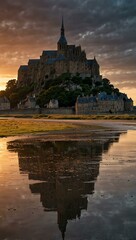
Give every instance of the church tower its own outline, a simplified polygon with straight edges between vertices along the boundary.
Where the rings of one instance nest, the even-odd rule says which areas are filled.
[[[58,48],[58,50],[60,53],[64,53],[67,47],[67,41],[65,37],[65,32],[63,20],[63,16],[62,18],[62,22],[61,31],[61,35],[59,40],[57,44]]]

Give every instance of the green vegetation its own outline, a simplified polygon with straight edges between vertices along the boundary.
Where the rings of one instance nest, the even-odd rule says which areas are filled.
[[[23,114],[7,114],[3,115],[0,115],[1,118],[10,118],[10,117],[15,118],[23,118],[44,119],[60,119],[83,120],[136,120],[136,115],[122,114],[107,114],[89,115],[73,115],[55,114]],[[2,119],[0,120],[1,121]]]
[[[71,74],[62,74],[61,76],[53,80],[49,80],[46,82],[45,83],[44,87],[37,98],[37,103],[40,107],[44,107],[50,100],[51,99],[57,99],[59,103],[59,106],[62,107],[74,106],[77,98],[78,96],[83,94],[83,91],[85,94],[85,90],[89,95],[90,87],[89,86],[87,87],[85,81],[83,85],[83,79],[78,76],[78,75],[74,77],[71,77]],[[75,86],[72,88],[73,84]]]
[[[105,130],[105,127],[100,126],[96,126],[90,125],[89,126],[78,123],[73,124],[75,123],[59,122],[49,122],[45,120],[44,121],[39,119],[40,120],[28,119],[0,119],[0,137],[5,137],[18,135],[29,134],[44,133],[48,133],[48,137],[51,132],[59,134],[59,135],[63,133],[70,133],[72,129],[72,132],[73,134],[78,132],[80,135],[82,132],[82,130],[87,130],[89,135],[89,130],[99,130],[97,129]]]
[[[51,99],[58,99],[59,105],[61,107],[67,107],[74,106],[77,98],[79,96],[84,96],[95,95],[102,91],[104,91],[109,94],[113,92],[119,94],[120,94],[118,89],[113,86],[108,79],[104,78],[104,79],[98,82],[96,82],[95,87],[92,83],[92,79],[91,77],[87,77],[84,79],[80,77],[78,73],[77,74],[77,75],[72,77],[70,73],[66,73],[53,80],[49,80],[45,83],[44,87],[37,98],[37,103],[40,107],[44,107],[50,100]]]
[[[54,131],[61,131],[80,128],[80,126],[69,123],[58,123],[42,121],[36,121],[32,119],[27,120],[29,119],[24,120],[18,119],[10,120],[12,119],[1,119],[0,122],[0,137],[9,136],[11,136],[23,134],[29,133],[27,134],[34,133],[38,133]]]
[[[16,107],[19,102],[25,98],[26,98],[26,97],[29,93],[33,91],[33,86],[31,85],[28,87],[29,86],[17,87],[17,81],[14,79],[7,81],[6,89],[1,91],[0,92],[0,97],[5,96],[9,99],[11,105],[11,109],[12,108]]]
[[[99,129],[103,129],[103,127],[90,125],[89,126],[83,125],[80,124],[80,121],[75,123],[59,122],[49,122],[45,120],[44,121],[40,118],[51,119],[59,119],[86,120],[136,120],[136,116],[134,115],[126,115],[128,114],[122,115],[46,115],[43,114],[39,115],[27,115],[29,116],[23,115],[14,115],[15,119],[4,119],[0,119],[0,137],[4,137],[11,136],[26,134],[43,133],[47,132],[49,133],[53,131],[58,131],[56,132],[60,134],[64,131],[75,130],[80,132],[85,129],[90,130]],[[16,119],[22,117],[28,117],[31,119]],[[34,120],[34,118],[37,119],[39,118],[39,119],[40,120]]]
[[[136,120],[136,115],[123,114],[121,115],[116,114],[114,115],[110,114],[104,115],[60,115],[56,114],[48,115],[40,114],[36,114],[38,115],[33,115],[33,118],[38,118],[55,119],[67,119],[84,120]]]
[[[86,77],[85,79],[81,78],[79,74],[77,72],[76,76],[71,76],[71,74],[69,73],[65,73],[55,79],[46,80],[41,88],[42,89],[38,89],[38,95],[36,90],[35,93],[33,89],[37,87],[32,84],[28,86],[23,85],[25,86],[19,87],[17,85],[17,81],[14,79],[8,81],[5,91],[0,91],[0,96],[5,96],[9,99],[11,104],[11,108],[15,108],[20,101],[24,100],[27,96],[28,94],[33,93],[37,94],[36,95],[36,102],[40,107],[44,107],[48,104],[51,99],[57,99],[59,103],[59,107],[70,107],[75,105],[76,100],[78,96],[85,96],[94,95],[94,96],[103,91],[107,93],[108,94],[115,93],[118,95],[120,95],[119,89],[115,88],[114,87],[110,82],[109,80],[105,78],[99,81],[97,81],[94,85],[91,77]]]

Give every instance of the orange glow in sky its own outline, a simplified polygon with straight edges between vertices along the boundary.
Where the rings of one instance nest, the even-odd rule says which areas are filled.
[[[101,74],[105,77],[109,79],[112,84],[133,99],[136,105],[136,96],[135,92],[136,84],[136,71],[135,64],[136,60],[135,27],[135,23],[136,1],[123,1],[107,1],[106,6],[104,0],[98,1],[93,1],[71,0],[67,1],[63,0],[53,1],[41,0],[43,1],[23,0],[14,1],[6,0],[0,3],[1,14],[0,15],[0,90],[5,89],[6,82],[11,79],[17,78],[17,72],[20,65],[26,65],[29,59],[39,58],[43,50],[52,50],[57,48],[57,42],[60,36],[61,20],[62,12],[65,17],[64,20],[65,34],[68,44],[81,45],[82,49],[85,49],[88,58],[92,59],[95,55],[100,66]]]

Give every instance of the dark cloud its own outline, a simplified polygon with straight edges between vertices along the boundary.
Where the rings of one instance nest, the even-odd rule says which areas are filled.
[[[116,82],[118,77],[123,86],[128,86],[131,81],[131,86],[135,87],[136,82],[135,77],[136,47],[136,1],[134,0],[68,0],[70,1],[62,0],[5,0],[0,3],[1,14],[0,15],[0,50],[2,54],[0,58],[0,65],[8,68],[13,65],[16,70],[21,63],[26,63],[29,57],[38,57],[43,49],[50,48],[56,48],[56,43],[59,37],[60,29],[61,16],[64,16],[67,39],[69,43],[73,43],[80,44],[86,50],[88,57],[93,57],[95,54],[102,68],[102,73],[107,73]]]

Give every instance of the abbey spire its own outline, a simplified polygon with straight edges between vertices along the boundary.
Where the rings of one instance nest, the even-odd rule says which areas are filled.
[[[67,41],[65,37],[65,32],[64,25],[63,16],[62,18],[61,32],[60,37],[58,43],[58,51],[62,51],[62,52],[66,49],[67,45]]]
[[[63,20],[63,16],[62,18],[62,22],[61,29],[61,36],[65,36],[65,32]]]

